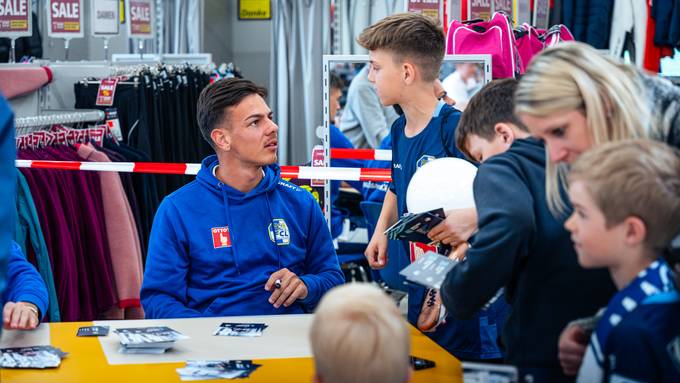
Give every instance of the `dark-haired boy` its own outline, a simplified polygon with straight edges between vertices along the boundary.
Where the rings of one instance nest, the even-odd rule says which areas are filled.
[[[605,304],[615,290],[605,270],[585,270],[579,266],[568,232],[563,228],[563,220],[554,218],[546,204],[545,181],[545,151],[543,143],[531,137],[525,128],[513,113],[513,96],[518,82],[513,79],[494,80],[481,89],[470,101],[461,119],[456,134],[458,147],[470,158],[481,163],[474,184],[474,194],[478,217],[478,231],[473,238],[465,259],[448,273],[441,290],[444,305],[457,318],[470,318],[504,287],[506,298],[511,306],[507,321],[501,333],[505,352],[505,361],[519,368],[521,382],[563,382],[573,380],[563,374],[557,356],[558,337],[563,327],[571,320],[592,314]]]
[[[461,113],[435,97],[435,86],[443,59],[445,42],[441,27],[431,17],[410,13],[402,13],[386,17],[364,30],[357,40],[360,45],[369,50],[370,68],[368,79],[374,84],[381,103],[387,106],[398,104],[405,113],[392,124],[390,135],[392,142],[392,182],[384,200],[380,217],[365,253],[371,267],[378,269],[384,267],[387,261],[388,241],[384,231],[409,209],[406,205],[406,193],[409,182],[418,168],[431,160],[443,157],[463,157],[456,149],[454,135]],[[433,331],[426,334],[459,359],[474,360],[498,359],[502,356],[496,341],[498,323],[504,315],[505,303],[500,302],[470,321],[459,321],[449,318],[439,322],[441,304],[437,293],[427,295],[424,287],[408,286],[408,320],[422,330]],[[412,262],[421,252],[404,242],[406,252]]]
[[[323,214],[311,194],[280,178],[280,171],[277,165],[278,127],[272,120],[272,113],[265,101],[266,91],[246,79],[223,79],[203,89],[198,101],[198,122],[203,136],[217,153],[204,159],[196,180],[184,186],[164,199],[157,212],[152,229],[141,297],[147,318],[164,318],[302,313],[312,310],[326,291],[344,281]]]

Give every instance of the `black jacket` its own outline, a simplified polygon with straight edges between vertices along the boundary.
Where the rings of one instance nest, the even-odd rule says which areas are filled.
[[[511,306],[510,313],[501,335],[508,363],[518,366],[522,375],[522,369],[538,369],[549,372],[550,381],[566,380],[559,367],[557,346],[559,335],[568,322],[578,318],[594,315],[600,307],[604,307],[615,292],[615,288],[606,270],[586,270],[580,267],[569,234],[563,227],[564,220],[555,219],[547,207],[545,188],[545,152],[543,144],[535,138],[515,140],[508,152],[490,158],[480,166],[474,184],[474,196],[478,212],[479,228],[463,261],[448,274],[441,290],[443,302],[454,317],[468,318],[483,306],[501,287],[505,287],[506,297]],[[535,382],[544,380],[535,376]]]

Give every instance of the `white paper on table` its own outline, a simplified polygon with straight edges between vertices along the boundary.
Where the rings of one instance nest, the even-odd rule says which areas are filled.
[[[199,360],[242,360],[288,358],[304,358],[312,356],[309,340],[309,330],[314,316],[310,314],[290,315],[194,318],[187,319],[135,320],[113,321],[95,321],[94,325],[112,327],[108,337],[99,337],[100,343],[110,365],[133,364],[177,363],[192,359]],[[119,337],[112,331],[117,328],[138,327],[149,327],[152,326],[167,326],[191,338],[177,341],[173,347],[163,354],[158,355],[122,354],[118,352],[120,345]],[[212,335],[214,329],[224,322],[253,323],[264,323],[269,326],[260,337],[228,337]]]
[[[25,347],[46,345],[50,345],[50,334],[49,325],[45,323],[41,323],[36,329],[27,331],[25,330],[8,330],[2,329],[2,332],[0,336],[0,348],[8,348]]]

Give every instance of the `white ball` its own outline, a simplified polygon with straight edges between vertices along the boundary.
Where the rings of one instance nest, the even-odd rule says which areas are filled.
[[[464,160],[456,158],[441,158],[428,162],[416,171],[407,188],[407,210],[412,213],[418,213],[440,208],[446,210],[475,207],[473,192],[473,183],[477,170],[475,166]]]

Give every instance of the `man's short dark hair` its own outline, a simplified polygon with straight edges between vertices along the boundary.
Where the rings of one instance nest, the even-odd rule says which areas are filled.
[[[460,120],[456,129],[456,144],[459,150],[469,158],[472,158],[466,147],[466,141],[470,135],[476,135],[486,140],[492,140],[495,135],[495,125],[498,123],[509,123],[513,124],[523,131],[528,131],[514,113],[514,93],[518,84],[518,80],[511,78],[494,80],[487,84],[474,95],[470,100]]]
[[[211,137],[211,133],[223,120],[226,114],[227,108],[237,105],[246,97],[255,94],[259,95],[265,99],[267,96],[267,90],[248,80],[236,78],[228,78],[217,81],[203,89],[199,97],[197,104],[197,121],[203,137],[214,149],[215,147]]]
[[[345,84],[343,80],[337,75],[333,73],[331,73],[329,77],[329,88],[330,90],[337,89],[342,91],[345,87]]]

